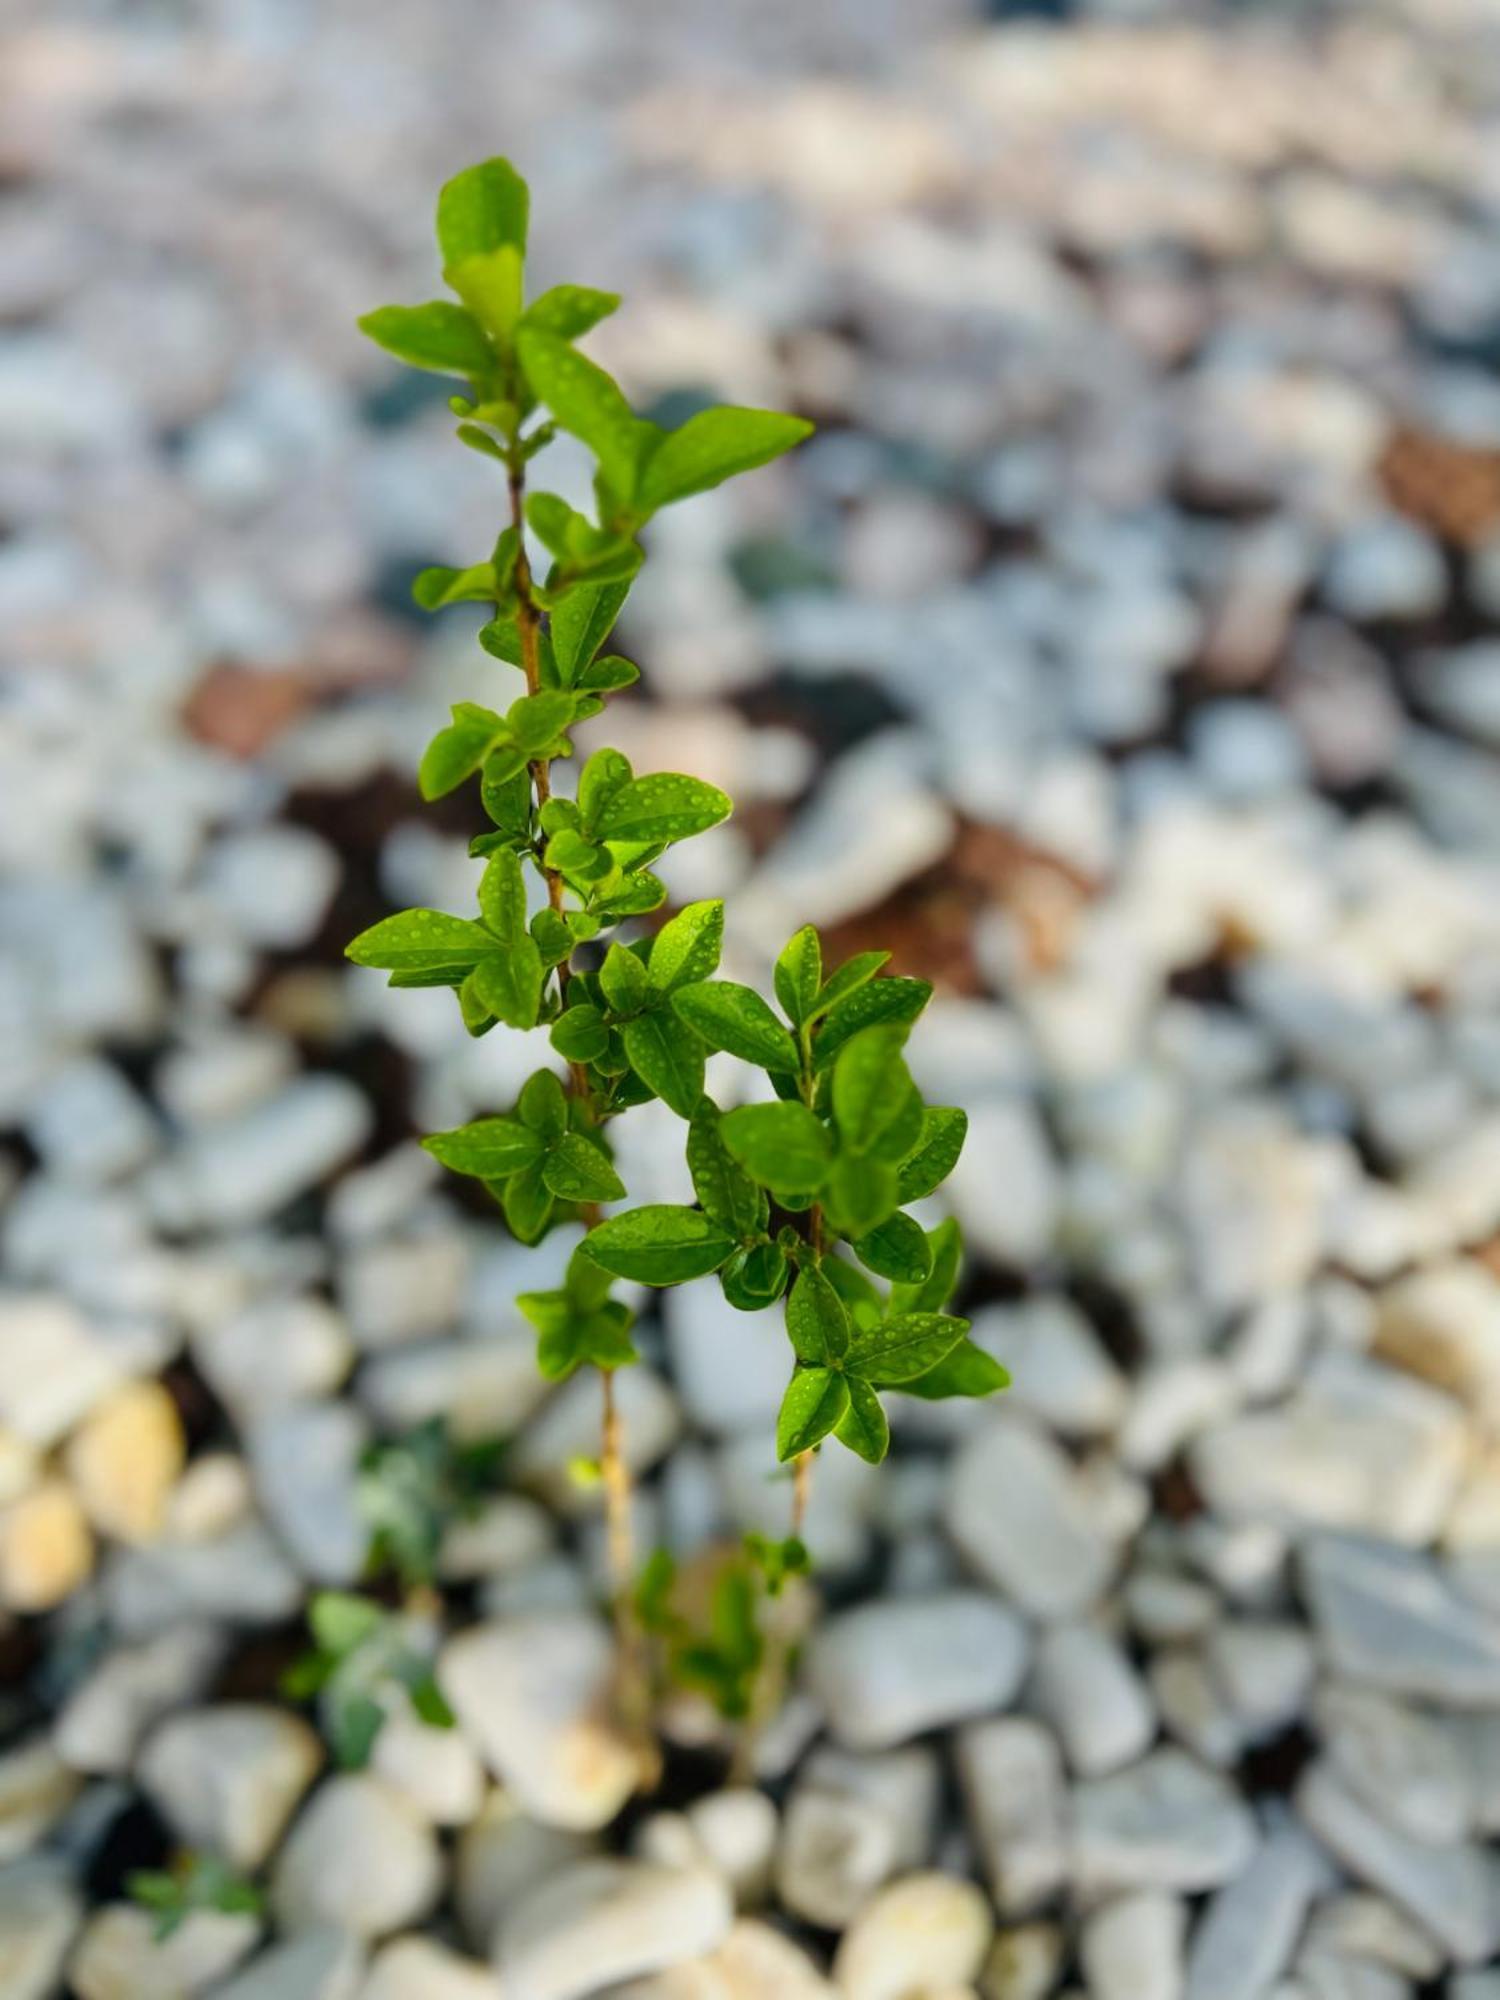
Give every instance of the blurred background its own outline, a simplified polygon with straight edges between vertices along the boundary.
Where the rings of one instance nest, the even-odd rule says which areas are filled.
[[[573,279],[627,294],[589,346],[665,422],[718,398],[798,410],[820,429],[793,459],[661,518],[620,638],[644,677],[608,718],[637,767],[691,770],[735,795],[735,820],[672,858],[672,897],[730,897],[729,973],[758,982],[789,931],[815,920],[829,956],[880,944],[939,989],[912,1049],[923,1087],[972,1115],[950,1201],[966,1229],[974,1330],[1016,1376],[1005,1409],[903,1405],[886,1476],[825,1454],[811,1536],[834,1605],[986,1592],[1016,1620],[1016,1672],[959,1691],[910,1752],[899,1728],[804,1752],[859,1691],[854,1642],[825,1661],[775,1781],[890,1817],[855,1751],[924,1759],[871,1877],[798,1891],[814,1860],[793,1850],[781,1912],[827,1937],[886,1876],[940,1853],[992,1885],[1003,1937],[984,1992],[1024,2000],[1074,1978],[1105,2000],[1197,2000],[1256,2000],[1297,1959],[1295,1996],[1490,2000],[1500,1923],[1483,1840],[1500,1827],[1500,35],[1494,0],[1205,6],[868,0],[425,0],[10,0],[0,60],[0,1717],[0,1856],[50,1855],[0,1889],[0,1920],[72,1950],[80,1913],[182,1829],[133,1768],[147,1726],[226,1690],[262,1696],[296,1646],[307,1592],[360,1574],[356,1466],[369,1441],[439,1416],[469,1438],[505,1432],[529,1515],[460,1585],[454,1618],[586,1597],[598,1537],[566,1466],[591,1440],[594,1391],[543,1396],[511,1297],[568,1247],[523,1254],[413,1147],[412,1133],[504,1107],[538,1054],[505,1030],[468,1042],[446,993],[393,993],[341,960],[346,938],[391,907],[469,902],[466,807],[419,808],[415,757],[452,701],[495,689],[468,611],[417,613],[412,575],[487,551],[502,498],[485,462],[453,446],[442,381],[401,372],[354,333],[358,312],[433,295],[435,187],[471,160],[504,151],[532,180],[532,286]],[[783,1337],[694,1287],[672,1296],[622,1387],[643,1488],[641,1537],[682,1548],[786,1513],[768,1462]],[[1011,1710],[1043,1718],[1080,1845],[1023,1890],[983,1763]],[[1166,1983],[1115,1986],[1079,1943],[1102,1891],[1124,1899]],[[1197,1899],[1231,1894],[1286,1945],[1260,1985],[1232,1986]],[[619,1134],[634,1198],[681,1198],[676,1122],[641,1112]],[[137,1934],[137,1986],[74,1975],[81,1996],[167,1990]],[[566,445],[548,482],[581,497]]]

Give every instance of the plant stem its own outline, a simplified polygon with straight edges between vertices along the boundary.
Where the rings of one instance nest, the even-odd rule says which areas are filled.
[[[617,1405],[612,1370],[599,1370],[604,1401],[601,1425],[600,1474],[604,1497],[611,1606],[619,1651],[619,1696],[622,1718],[639,1751],[643,1786],[653,1787],[660,1773],[660,1755],[652,1731],[649,1668],[634,1602],[635,1571],[632,1478],[624,1447],[624,1427]],[[521,662],[528,695],[540,689],[540,612],[533,593],[532,577],[524,541],[525,466],[513,441],[508,483],[512,522],[517,534],[515,581]],[[569,1064],[569,1089],[592,1126],[601,1122],[585,1065],[575,1062]],[[553,911],[562,914],[565,886],[560,873],[547,867],[539,845],[536,856]],[[552,797],[547,759],[538,757],[528,765],[538,810]],[[560,1000],[566,1005],[570,967],[566,958],[556,966]],[[580,1205],[586,1230],[601,1220],[597,1203]]]

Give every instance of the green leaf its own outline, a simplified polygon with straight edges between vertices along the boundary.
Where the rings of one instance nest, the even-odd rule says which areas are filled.
[[[799,1361],[816,1366],[840,1362],[848,1349],[850,1336],[849,1318],[842,1301],[833,1286],[817,1267],[809,1265],[799,1273],[788,1298],[786,1320],[788,1334]]]
[[[890,959],[891,953],[884,951],[869,951],[852,956],[832,974],[820,989],[814,1007],[814,1015],[819,1018],[871,980]]]
[[[688,904],[662,927],[653,940],[647,967],[652,990],[665,995],[687,984],[707,978],[717,966],[722,946],[725,907],[719,899]]]
[[[419,573],[412,584],[412,596],[420,607],[431,611],[468,601],[494,601],[498,588],[494,564],[487,562],[460,569],[436,566],[426,568]]]
[[[552,1026],[550,1037],[552,1046],[569,1062],[586,1064],[594,1061],[605,1053],[608,1045],[608,1032],[604,1017],[598,1008],[586,1003],[580,1003],[566,1009]]]
[[[705,1212],[739,1239],[754,1235],[764,1228],[768,1215],[767,1197],[735,1161],[724,1145],[719,1129],[721,1114],[711,1099],[702,1096],[691,1118],[686,1145],[686,1159],[696,1195]]]
[[[812,925],[807,925],[797,932],[783,949],[777,960],[774,973],[775,992],[785,1014],[794,1026],[800,1027],[811,1017],[821,985],[821,946],[818,933]]]
[[[718,1223],[696,1209],[672,1205],[653,1205],[632,1210],[597,1225],[584,1240],[588,1253],[602,1268],[617,1276],[659,1287],[675,1285],[717,1270],[735,1247],[734,1239]]]
[[[308,1609],[308,1625],[315,1643],[324,1652],[341,1659],[372,1638],[385,1622],[385,1613],[379,1605],[366,1598],[348,1592],[325,1590],[314,1594]]]
[[[555,604],[550,617],[551,636],[559,681],[564,687],[578,684],[583,669],[589,665],[614,626],[629,590],[628,583],[613,582],[572,588]]]
[[[785,1462],[812,1448],[839,1425],[849,1406],[849,1388],[842,1376],[824,1367],[799,1368],[789,1382],[779,1411],[777,1427],[777,1459]]]
[[[562,1136],[548,1152],[542,1164],[543,1178],[548,1189],[559,1199],[587,1203],[615,1201],[625,1197],[626,1189],[610,1162],[600,1148],[582,1135],[569,1133]]]
[[[508,1226],[520,1242],[529,1244],[540,1240],[550,1221],[554,1206],[554,1198],[544,1179],[542,1166],[539,1162],[501,1183],[490,1183],[492,1191],[497,1191]]]
[[[929,1276],[932,1266],[932,1252],[926,1234],[912,1217],[898,1211],[855,1241],[853,1246],[857,1255],[871,1270],[892,1281],[919,1285]]]
[[[336,1764],[343,1770],[361,1769],[368,1764],[376,1740],[386,1720],[384,1708],[368,1695],[341,1696],[329,1702],[329,1726],[330,1744]]]
[[[453,1729],[456,1725],[456,1717],[431,1671],[420,1675],[411,1682],[408,1692],[412,1708],[418,1719],[429,1727],[443,1729]]]
[[[503,347],[508,346],[520,314],[523,294],[523,255],[515,245],[507,243],[487,252],[472,255],[446,267],[444,277],[480,322]],[[504,453],[496,447],[495,456],[504,458]]]
[[[499,951],[493,951],[476,966],[465,985],[495,1018],[517,1029],[529,1029],[537,1024],[545,976],[540,952],[534,940],[524,933]]]
[[[633,413],[618,386],[606,372],[559,337],[525,325],[517,333],[517,350],[529,387],[562,426],[592,450],[612,491],[625,501],[634,495],[637,463],[644,441],[651,433]]]
[[[555,1142],[567,1129],[568,1108],[566,1094],[560,1080],[551,1070],[535,1071],[523,1087],[518,1101],[517,1110],[522,1121],[549,1142]]]
[[[899,1053],[907,1037],[904,1023],[883,1023],[864,1029],[850,1037],[839,1053],[833,1070],[832,1101],[839,1132],[840,1150],[856,1154],[868,1152],[883,1131],[899,1116],[911,1093],[911,1080]]]
[[[591,836],[597,835],[599,819],[613,797],[632,780],[632,767],[624,752],[605,746],[591,755],[583,765],[577,784],[577,805],[584,831]]]
[[[896,977],[874,980],[840,1001],[826,1016],[813,1041],[814,1068],[822,1071],[856,1033],[881,1021],[911,1022],[919,1015],[931,996],[931,984],[924,980]]]
[[[900,1164],[898,1174],[900,1200],[904,1205],[932,1193],[948,1176],[960,1155],[967,1131],[967,1114],[961,1109],[946,1107],[925,1107],[920,1132],[914,1148]]]
[[[423,1148],[450,1170],[489,1180],[500,1180],[533,1164],[542,1156],[542,1140],[535,1131],[511,1117],[487,1117],[445,1132],[433,1133],[422,1140]]]
[[[494,855],[489,861],[480,880],[478,899],[483,919],[489,930],[504,943],[511,946],[527,932],[527,899],[524,879],[519,859],[512,851]]]
[[[480,379],[494,366],[496,357],[479,322],[462,306],[440,300],[413,307],[394,305],[372,311],[358,319],[359,329],[378,346],[406,364],[429,371]]]
[[[534,695],[522,696],[507,711],[506,721],[517,742],[529,757],[535,757],[549,749],[577,717],[578,699],[573,693],[559,689],[546,689]]]
[[[796,1073],[800,1066],[799,1051],[788,1032],[758,992],[730,981],[703,981],[677,988],[671,1000],[678,1015],[694,1029],[711,1049],[722,1050],[771,1071]]]
[[[437,208],[436,234],[444,270],[508,244],[524,254],[527,239],[529,195],[526,183],[506,159],[494,157],[458,173],[441,188]]]
[[[711,488],[730,477],[769,462],[806,438],[814,427],[808,422],[782,413],[730,406],[720,406],[699,412],[666,436],[647,460],[641,487],[642,502],[652,510]]]
[[[728,818],[733,804],[722,791],[694,777],[675,773],[657,773],[635,778],[614,793],[597,822],[599,838],[655,844],[679,840],[702,832]]]
[[[946,1304],[957,1286],[962,1262],[962,1234],[957,1220],[949,1216],[928,1233],[927,1239],[932,1258],[931,1273],[919,1284],[898,1284],[893,1287],[890,1298],[890,1312],[938,1311]]]
[[[836,1434],[840,1442],[871,1464],[879,1464],[889,1451],[890,1435],[888,1422],[878,1396],[868,1382],[851,1377],[846,1384],[850,1404],[836,1427]]]
[[[902,1386],[931,1372],[970,1330],[968,1320],[934,1313],[914,1313],[895,1316],[862,1334],[848,1355],[848,1371],[877,1386]]]
[[[762,1311],[780,1297],[786,1286],[789,1269],[788,1259],[777,1243],[761,1242],[737,1252],[721,1270],[719,1276],[726,1300],[738,1311]]]
[[[594,692],[610,692],[632,685],[640,678],[639,668],[632,662],[617,655],[599,656],[578,669],[574,684],[579,689]]]
[[[521,325],[567,340],[576,340],[617,309],[621,301],[617,295],[574,284],[559,284],[540,294],[526,309],[521,320]]]
[[[1010,1376],[1003,1366],[971,1340],[963,1338],[927,1374],[900,1384],[901,1392],[927,1400],[944,1400],[956,1397],[981,1398],[1009,1387]]]
[[[532,797],[529,776],[524,770],[505,774],[500,763],[486,763],[481,784],[481,801],[490,820],[509,840],[530,842]]]
[[[680,1116],[690,1120],[703,1093],[705,1068],[703,1045],[693,1033],[676,1023],[664,1010],[653,1009],[626,1022],[621,1030],[624,1046],[633,1069],[651,1091]]]
[[[613,1014],[621,1017],[633,1015],[646,1005],[650,990],[646,968],[637,953],[616,941],[610,945],[599,974],[600,989]]]
[[[382,969],[461,976],[494,949],[494,939],[479,923],[427,909],[413,909],[385,918],[356,937],[346,948],[346,956],[358,965]]]
[[[816,1192],[826,1178],[833,1158],[832,1141],[826,1129],[810,1110],[798,1103],[782,1102],[742,1106],[722,1116],[720,1130],[726,1147],[760,1184],[784,1193],[805,1194]]]
[[[830,1217],[841,1234],[862,1239],[885,1220],[897,1206],[897,1181],[894,1169],[872,1155],[853,1155],[841,1153],[835,1163],[827,1184],[825,1199]]]
[[[431,801],[448,794],[480,768],[496,747],[508,741],[511,734],[505,721],[495,713],[473,704],[461,703],[452,708],[452,723],[439,732],[428,745],[420,763],[418,780],[422,798]]]

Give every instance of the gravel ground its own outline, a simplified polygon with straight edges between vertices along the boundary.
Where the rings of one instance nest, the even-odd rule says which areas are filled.
[[[1500,1989],[1500,1029],[1500,17],[1486,0],[994,21],[956,3],[516,5],[17,0],[0,70],[0,1995],[85,2000],[801,2000],[1497,2000]],[[560,1248],[521,1253],[411,1139],[504,1103],[536,1056],[507,1031],[467,1043],[441,994],[395,993],[341,962],[342,941],[391,905],[468,899],[462,814],[418,810],[413,755],[445,705],[488,682],[463,613],[418,623],[410,575],[486,545],[496,497],[433,397],[356,343],[352,314],[429,288],[431,191],[456,165],[503,148],[534,180],[538,275],[622,286],[630,305],[596,340],[642,406],[678,412],[703,391],[805,411],[821,432],[792,462],[662,520],[625,634],[646,682],[610,719],[638,766],[695,770],[741,801],[738,818],[676,859],[673,895],[731,894],[730,972],[753,979],[800,922],[938,980],[912,1067],[973,1125],[950,1195],[971,1246],[965,1309],[1016,1382],[1002,1406],[901,1405],[886,1471],[827,1456],[809,1519],[825,1610],[753,1789],[725,1790],[715,1718],[679,1700],[661,1800],[630,1803],[632,1761],[604,1715],[598,1517],[568,1472],[597,1421],[589,1382],[544,1394],[512,1295],[559,1266]],[[362,1573],[361,1454],[434,1418],[464,1440],[511,1439],[500,1488],[444,1542],[440,1582],[402,1631],[458,1716],[439,1731],[391,1684],[369,1767],[332,1771],[323,1709],[278,1694],[313,1594]],[[670,1295],[621,1387],[646,1544],[695,1552],[786,1515],[769,1448],[783,1341],[700,1285]],[[222,1860],[264,1887],[264,1912],[198,1912],[162,1943],[122,1885],[180,1848]],[[686,1175],[649,1110],[620,1128],[636,1198],[683,1199]]]

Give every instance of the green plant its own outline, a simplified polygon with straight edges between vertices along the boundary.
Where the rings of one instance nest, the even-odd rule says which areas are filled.
[[[346,1770],[366,1765],[393,1701],[405,1698],[419,1719],[436,1728],[454,1727],[454,1717],[433,1675],[432,1644],[419,1619],[388,1609],[368,1598],[340,1591],[322,1591],[312,1599],[307,1617],[314,1645],[282,1674],[281,1690],[290,1700],[317,1700],[320,1717],[336,1763]]]
[[[441,1416],[419,1425],[400,1438],[376,1442],[363,1454],[356,1490],[358,1509],[371,1534],[368,1568],[375,1575],[391,1569],[404,1587],[414,1591],[433,1584],[444,1534],[450,1526],[475,1517],[505,1450],[499,1439],[465,1443],[455,1440]]]
[[[793,1365],[777,1430],[778,1456],[795,1463],[793,1536],[800,1534],[811,1455],[830,1436],[872,1462],[888,1449],[883,1393],[985,1395],[1006,1377],[945,1308],[959,1270],[956,1227],[925,1231],[906,1209],[938,1187],[957,1159],[967,1124],[962,1110],[923,1105],[901,1053],[931,990],[924,980],[882,976],[888,953],[865,952],[825,975],[817,932],[799,930],[774,968],[779,1015],[754,989],[715,977],[725,928],[722,902],[696,901],[640,935],[618,935],[665,904],[666,888],[651,866],[670,845],[717,826],[732,810],[725,794],[687,773],[636,774],[619,749],[599,748],[584,762],[571,798],[553,790],[554,767],[573,753],[572,732],[638,677],[635,665],[606,648],[643,556],[638,537],[656,512],[783,454],[811,429],[795,416],[733,407],[705,408],[671,431],[634,414],[616,383],[574,344],[620,303],[613,295],[566,284],[524,299],[528,188],[506,161],[490,159],[450,180],[439,197],[436,233],[452,300],[375,311],[361,328],[397,359],[466,381],[451,403],[461,443],[494,461],[504,479],[509,514],[488,556],[461,568],[424,570],[414,594],[429,610],[472,600],[490,609],[478,643],[525,683],[514,700],[459,704],[422,756],[418,781],[429,799],[476,780],[488,827],[470,845],[484,863],[475,916],[412,909],[380,921],[347,948],[355,963],[387,971],[393,985],[452,987],[468,1033],[545,1028],[568,1078],[539,1067],[511,1110],[426,1139],[441,1163],[484,1182],[518,1239],[532,1244],[559,1221],[581,1221],[587,1231],[561,1288],[522,1300],[539,1333],[539,1366],[553,1380],[589,1365],[604,1384],[600,1462],[630,1720],[647,1736],[647,1680],[635,1590],[629,1486],[612,1376],[635,1358],[629,1308],[609,1295],[612,1277],[662,1288],[715,1273],[734,1306],[759,1311],[785,1298]],[[609,1122],[654,1097],[683,1118],[695,1205],[641,1206],[603,1219],[601,1205],[627,1199],[608,1146]],[[549,491],[526,493],[529,468],[561,428],[595,459],[593,519]],[[764,1074],[770,1099],[723,1111],[703,1093],[705,1057],[724,1050]],[[533,910],[526,871],[541,885]]]
[[[184,1852],[167,1870],[141,1870],[130,1873],[124,1882],[128,1896],[155,1917],[153,1936],[160,1943],[171,1937],[194,1913],[205,1911],[260,1916],[264,1909],[264,1895],[252,1882],[215,1857],[195,1852]]]

